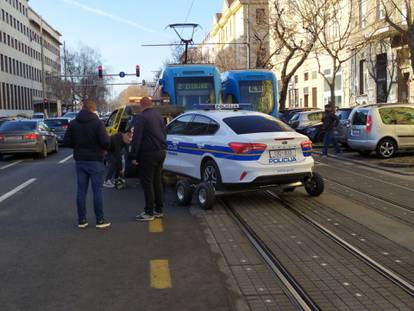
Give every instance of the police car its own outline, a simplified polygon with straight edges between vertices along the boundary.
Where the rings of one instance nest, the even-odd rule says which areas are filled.
[[[197,183],[197,197],[199,205],[204,208],[211,207],[215,191],[248,189],[266,186],[282,185],[289,191],[300,185],[304,185],[309,195],[318,196],[323,192],[324,186],[322,177],[313,171],[314,162],[311,155],[312,143],[307,137],[296,132],[279,120],[271,116],[259,112],[232,110],[200,110],[187,112],[174,119],[167,127],[167,155],[164,165],[164,171],[190,178],[178,181],[176,188],[176,196],[179,203],[184,205],[191,203],[193,189]]]

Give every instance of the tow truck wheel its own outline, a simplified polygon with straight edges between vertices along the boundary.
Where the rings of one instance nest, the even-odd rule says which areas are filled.
[[[181,180],[177,182],[176,187],[176,199],[178,204],[182,206],[185,206],[190,205],[192,198],[193,190],[192,186],[188,180]]]
[[[322,194],[324,190],[324,181],[321,175],[317,173],[313,173],[312,177],[305,181],[304,183],[305,189],[310,196],[318,196]]]
[[[208,160],[202,165],[201,172],[202,181],[211,185],[215,189],[220,190],[222,186],[222,181],[220,171],[216,163],[212,160]]]
[[[203,182],[198,185],[196,192],[196,195],[198,204],[202,209],[207,210],[211,209],[213,207],[215,199],[215,191],[214,187],[210,184],[205,182]]]

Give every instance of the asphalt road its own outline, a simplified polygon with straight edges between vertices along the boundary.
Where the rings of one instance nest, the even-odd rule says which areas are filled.
[[[231,308],[230,294],[224,285],[224,277],[220,272],[204,237],[203,230],[188,210],[168,204],[164,221],[152,228],[146,223],[134,222],[134,215],[143,208],[142,190],[133,186],[121,191],[106,188],[104,195],[106,216],[112,223],[112,227],[106,231],[97,230],[92,226],[85,231],[76,228],[75,189],[75,172],[72,158],[60,164],[71,152],[64,149],[44,160],[32,160],[28,157],[19,157],[0,162],[0,276],[1,283],[0,296],[0,310],[196,310],[227,310]],[[91,204],[89,204],[89,221],[94,226],[94,218]],[[11,191],[22,184],[27,186],[8,197]]]
[[[230,248],[238,249],[233,238],[219,240],[221,235],[226,232],[221,221],[226,217],[224,211],[218,208],[206,214],[206,222],[214,234],[208,239],[206,225],[188,209],[176,207],[171,195],[167,196],[166,219],[151,224],[134,222],[134,215],[143,208],[143,194],[136,180],[129,181],[129,188],[124,190],[104,189],[105,215],[114,225],[107,231],[96,230],[93,226],[83,231],[76,228],[75,187],[74,163],[67,148],[43,160],[22,156],[0,160],[0,310],[235,310],[236,302],[244,298],[252,310],[264,308],[256,307],[258,302],[288,304],[281,290],[266,293],[279,293],[271,299],[263,296],[261,286],[246,287],[246,281],[239,271],[248,263],[250,271],[259,271],[271,289],[273,278],[264,276],[267,272],[252,248],[247,252],[256,258],[253,262],[240,262]],[[414,183],[412,176],[402,176],[335,159],[314,157],[317,161],[316,169],[325,177],[326,191],[320,198],[309,198],[302,189],[283,197],[290,205],[313,218],[333,232],[407,280],[412,281],[414,272]],[[255,203],[254,194],[247,200],[240,200],[239,196],[229,197],[229,201],[238,202],[235,208],[253,222],[259,232],[267,233],[285,214],[276,203],[272,206]],[[350,268],[355,260],[346,258],[346,253],[338,248],[344,259],[336,263],[335,268],[341,271],[343,264]],[[290,219],[291,231],[309,232],[294,219]],[[290,252],[296,244],[285,241],[278,252],[282,254]],[[235,278],[239,284],[239,292],[228,285],[229,276]],[[281,237],[276,226],[270,239],[284,239],[297,233]],[[92,205],[89,197],[89,222],[94,225]],[[362,276],[357,288],[366,288],[366,281]],[[222,254],[210,250],[216,243],[222,250]],[[304,236],[304,240],[322,240],[314,235]],[[260,215],[263,211],[276,218],[269,223],[270,216]],[[310,287],[311,292],[317,295],[319,289]],[[353,277],[353,283],[359,283],[357,273]],[[376,273],[367,271],[373,280]],[[223,265],[231,267],[225,274]],[[249,246],[243,241],[243,251]],[[234,235],[238,229],[231,225]],[[256,276],[248,281],[255,283]],[[351,295],[348,300],[358,299]]]

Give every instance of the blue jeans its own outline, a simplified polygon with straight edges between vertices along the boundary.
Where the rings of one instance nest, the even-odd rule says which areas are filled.
[[[93,161],[76,161],[77,183],[77,205],[78,217],[80,221],[86,219],[86,199],[89,183],[89,179],[91,182],[93,193],[94,210],[97,222],[104,218],[103,207],[103,202],[102,191],[104,175],[105,171],[105,167],[103,162]]]
[[[334,130],[331,130],[326,132],[324,138],[323,155],[327,155],[330,144],[333,143],[337,154],[341,153],[341,151],[337,141],[334,135]]]

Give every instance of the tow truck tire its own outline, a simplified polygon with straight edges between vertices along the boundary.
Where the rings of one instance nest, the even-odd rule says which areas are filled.
[[[207,183],[212,185],[214,189],[219,190],[222,188],[222,181],[220,171],[216,163],[212,160],[208,160],[202,165],[201,170],[201,178],[203,182]]]
[[[206,182],[201,182],[198,186],[196,190],[196,194],[197,202],[200,208],[204,210],[208,210],[212,208],[214,204],[215,200],[215,191],[214,187],[210,184]]]
[[[188,180],[181,180],[177,182],[175,190],[176,196],[176,200],[179,206],[187,206],[191,204],[193,190],[192,186]]]
[[[315,197],[319,196],[323,193],[324,189],[324,181],[321,175],[317,173],[313,173],[312,177],[308,179],[308,180],[304,182],[305,189],[308,194]]]

